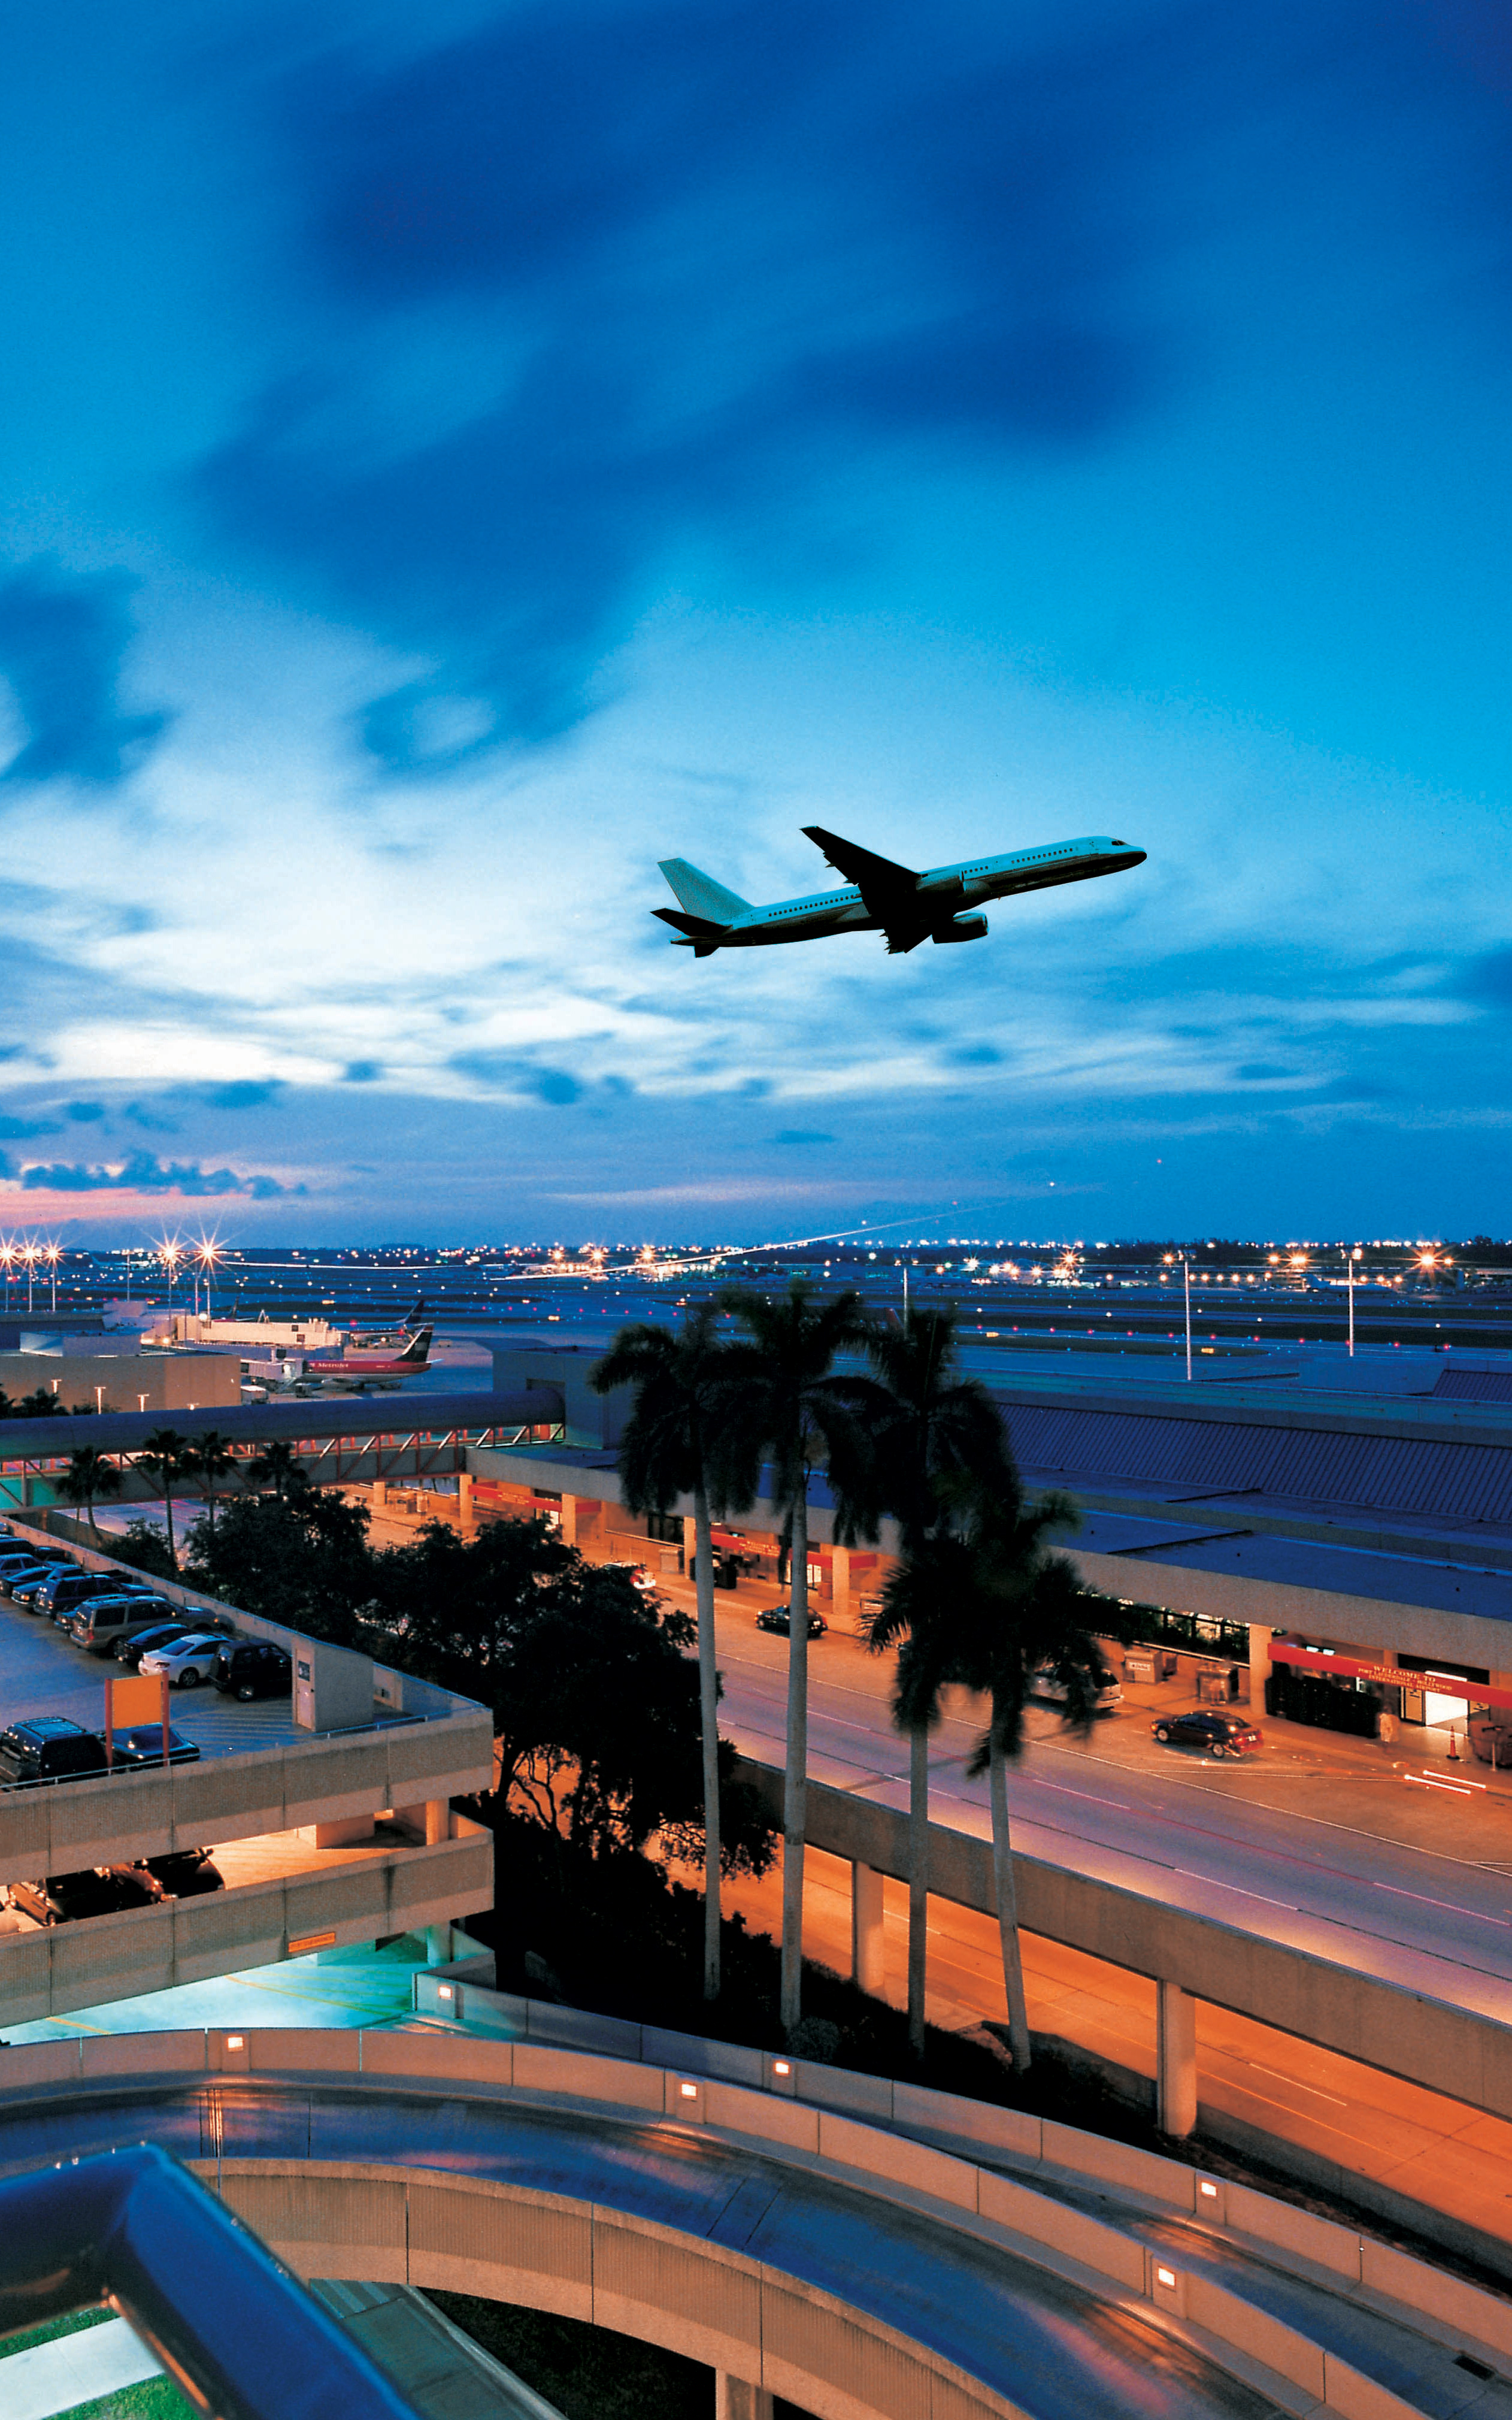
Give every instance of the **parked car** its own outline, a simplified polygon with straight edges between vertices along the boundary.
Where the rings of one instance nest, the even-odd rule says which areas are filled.
[[[72,1616],[69,1633],[76,1645],[100,1656],[111,1652],[123,1637],[156,1628],[172,1617],[173,1609],[166,1599],[144,1594],[119,1594],[91,1598]]]
[[[233,1644],[223,1641],[215,1660],[213,1677],[216,1688],[247,1702],[258,1697],[288,1696],[292,1685],[292,1668],[290,1655],[269,1641],[240,1640]]]
[[[59,1567],[54,1563],[36,1560],[10,1565],[0,1578],[0,1584],[16,1603],[26,1606],[32,1590],[38,1587]]]
[[[761,1611],[756,1618],[756,1627],[783,1636],[791,1636],[791,1607],[787,1603]],[[808,1618],[808,1634],[810,1639],[825,1635],[827,1626],[823,1618],[816,1612],[810,1610]]]
[[[597,1567],[606,1570],[623,1572],[640,1594],[649,1598],[656,1593],[656,1582],[645,1565],[626,1560],[610,1560]]]
[[[165,1674],[173,1686],[189,1689],[213,1678],[216,1661],[225,1643],[224,1634],[200,1631],[144,1653],[137,1669],[144,1676]]]
[[[162,1726],[157,1722],[131,1726],[113,1732],[112,1750],[116,1766],[127,1768],[162,1765],[163,1755]],[[168,1733],[168,1762],[175,1763],[200,1761],[200,1747],[169,1726]]]
[[[157,1899],[203,1895],[224,1888],[224,1878],[211,1860],[208,1851],[203,1848],[166,1854],[137,1862],[129,1871]]]
[[[1242,1756],[1263,1746],[1263,1733],[1243,1717],[1199,1708],[1170,1715],[1164,1715],[1151,1725],[1153,1736],[1158,1742],[1197,1746],[1215,1756]]]
[[[43,1881],[11,1883],[8,1895],[10,1905],[41,1926],[52,1927],[58,1923],[154,1904],[156,1896],[142,1879],[124,1867],[107,1869],[90,1869],[48,1877]]]
[[[128,1632],[116,1641],[113,1651],[116,1660],[131,1668],[136,1668],[144,1652],[193,1635],[201,1635],[204,1626],[181,1618],[160,1619],[154,1627],[138,1633]]]
[[[85,1571],[71,1566],[54,1574],[27,1590],[23,1599],[32,1610],[49,1618],[64,1627],[79,1605],[90,1597],[121,1591],[131,1587],[115,1576]]]
[[[66,1717],[42,1715],[12,1723],[0,1735],[0,1785],[85,1777],[107,1770],[103,1739]]]
[[[1069,1694],[1066,1684],[1048,1669],[1041,1667],[1030,1676],[1029,1694],[1033,1698],[1062,1705],[1068,1702]],[[1111,1678],[1098,1692],[1093,1711],[1098,1715],[1113,1713],[1123,1703],[1121,1684]]]

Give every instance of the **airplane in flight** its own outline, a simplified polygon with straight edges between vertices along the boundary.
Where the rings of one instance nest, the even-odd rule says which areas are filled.
[[[676,930],[673,946],[690,947],[702,958],[722,948],[776,945],[853,931],[883,931],[889,954],[907,954],[921,942],[958,943],[987,937],[986,915],[970,912],[979,903],[1130,870],[1145,861],[1146,852],[1116,838],[1087,837],[917,872],[815,826],[803,828],[848,887],[764,906],[753,905],[680,858],[659,862],[680,907],[651,911]]]

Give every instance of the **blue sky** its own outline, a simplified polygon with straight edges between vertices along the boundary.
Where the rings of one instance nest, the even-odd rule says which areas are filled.
[[[161,7],[145,21],[86,4],[8,24],[0,434],[0,773],[7,981],[0,1018],[0,1228],[124,1240],[187,1221],[244,1240],[759,1235],[936,1217],[983,1233],[1505,1232],[1512,892],[1506,875],[1512,324],[1512,35],[1483,0],[1276,7],[1257,14],[1128,1],[908,8],[823,0],[551,0],[548,6]],[[918,865],[1094,831],[1149,850],[1134,875],[995,910],[987,943],[888,960],[876,936],[694,963],[655,921],[660,856],[686,855],[755,899],[820,886],[809,821]]]

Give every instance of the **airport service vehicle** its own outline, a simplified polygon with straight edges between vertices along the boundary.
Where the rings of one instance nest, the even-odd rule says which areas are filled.
[[[12,1883],[8,1894],[10,1906],[43,1927],[54,1927],[59,1923],[153,1904],[156,1895],[128,1868],[91,1869],[48,1877],[42,1881]]]
[[[1029,1678],[1029,1696],[1063,1706],[1069,1701],[1069,1692],[1065,1683],[1047,1668],[1040,1668]],[[1093,1711],[1098,1715],[1112,1714],[1123,1703],[1121,1684],[1110,1678],[1098,1691]]]
[[[132,1726],[114,1731],[112,1745],[115,1765],[128,1769],[147,1766],[162,1766],[163,1760],[163,1737],[162,1724],[150,1723]],[[200,1761],[200,1747],[180,1734],[170,1725],[168,1731],[168,1761],[170,1764]]]
[[[211,1675],[217,1689],[247,1702],[258,1697],[287,1696],[292,1688],[292,1666],[288,1653],[268,1641],[243,1640],[231,1643],[222,1640]]]
[[[162,1854],[136,1863],[130,1870],[135,1879],[147,1887],[155,1899],[203,1895],[224,1888],[224,1878],[211,1860],[209,1852],[203,1848]]]
[[[225,1634],[198,1632],[144,1654],[137,1668],[143,1676],[165,1675],[173,1685],[187,1690],[213,1678],[217,1657],[225,1646]]]
[[[878,855],[817,826],[802,828],[849,887],[767,905],[753,905],[680,858],[660,861],[660,869],[680,904],[677,909],[656,908],[652,913],[676,929],[672,946],[689,947],[702,958],[722,948],[764,946],[811,939],[843,932],[882,930],[889,954],[907,954],[926,939],[937,943],[964,942],[987,937],[987,918],[968,911],[985,901],[1129,871],[1145,861],[1146,852],[1116,838],[1084,838],[918,871]]]
[[[173,1616],[173,1606],[162,1597],[123,1593],[88,1599],[73,1616],[68,1629],[75,1644],[97,1656],[113,1651],[123,1637],[159,1627]]]
[[[103,1739],[66,1717],[42,1715],[12,1723],[0,1735],[0,1784],[61,1781],[106,1772],[107,1762]]]
[[[791,1606],[784,1604],[762,1611],[756,1617],[756,1627],[786,1637],[791,1635]],[[808,1635],[810,1639],[825,1636],[827,1625],[819,1614],[810,1610],[808,1617]]]
[[[1216,1757],[1227,1756],[1238,1757],[1258,1749],[1264,1745],[1262,1731],[1240,1716],[1196,1708],[1177,1714],[1162,1716],[1151,1725],[1152,1734],[1159,1743],[1198,1746]]]

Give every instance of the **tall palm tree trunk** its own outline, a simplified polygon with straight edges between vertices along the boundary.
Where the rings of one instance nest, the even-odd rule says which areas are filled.
[[[173,1499],[171,1483],[164,1473],[164,1498],[167,1543],[170,1557],[177,1569],[177,1559],[175,1539],[173,1516]]]
[[[1009,2016],[1010,2046],[1014,2068],[1020,2073],[1027,2071],[1032,2059],[1024,1981],[1006,1781],[1006,1761],[998,1742],[997,1725],[995,1717],[991,1735],[989,1770],[995,1885],[1005,1992]]]
[[[718,1999],[721,1984],[720,1885],[721,1834],[717,1722],[717,1682],[711,1523],[707,1496],[701,1487],[694,1492],[695,1571],[702,1761],[702,1791],[705,1832],[704,2000],[709,2003]]]
[[[927,1968],[927,1910],[929,1877],[929,1732],[920,1725],[909,1732],[909,1910],[907,1997],[909,2047],[915,2057],[922,2059],[925,2050]]]
[[[802,1990],[802,1933],[807,1794],[808,1539],[807,1487],[795,1497],[792,1510],[790,1561],[790,1614],[786,1761],[783,1807],[783,1878],[779,2015],[784,2031],[791,2031],[800,2020]]]

